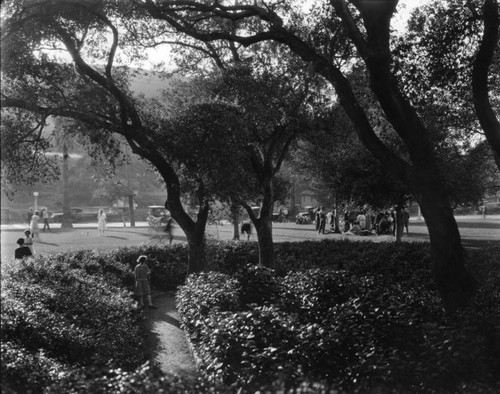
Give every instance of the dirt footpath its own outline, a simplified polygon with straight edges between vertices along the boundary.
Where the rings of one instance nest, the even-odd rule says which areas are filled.
[[[157,308],[156,310],[150,309],[146,309],[146,326],[148,330],[147,346],[151,359],[158,363],[163,372],[169,374],[175,374],[182,377],[190,379],[194,379],[197,373],[196,367],[188,346],[185,335],[180,326],[179,318],[175,306],[175,296],[173,292],[161,293],[152,296],[153,303]]]

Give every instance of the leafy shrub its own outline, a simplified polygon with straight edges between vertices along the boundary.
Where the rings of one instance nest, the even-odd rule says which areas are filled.
[[[238,279],[241,300],[251,300],[250,305],[234,302],[229,310],[211,304],[210,311],[198,320],[196,346],[205,363],[203,368],[212,379],[219,379],[236,387],[252,391],[276,389],[283,391],[290,389],[329,392],[457,392],[462,393],[477,392],[494,393],[500,388],[499,320],[500,316],[500,270],[497,251],[467,251],[467,264],[482,284],[470,309],[453,316],[446,315],[432,283],[428,244],[366,244],[366,251],[360,251],[349,242],[320,242],[309,245],[282,245],[276,248],[288,268],[297,270],[283,277],[272,271],[259,268],[245,267],[232,276]],[[316,262],[314,269],[304,269],[307,265],[291,256],[312,256],[329,256],[328,260]],[[205,281],[204,293],[211,294],[209,283]],[[318,245],[324,245],[328,253],[317,251]],[[344,267],[343,271],[334,270],[340,266]],[[244,291],[246,279],[250,283]]]
[[[248,265],[257,265],[259,260],[258,255],[258,247],[256,243],[223,241],[207,241],[206,246],[206,250],[208,266],[208,270],[222,272],[228,274],[233,274]]]
[[[48,356],[42,349],[34,351],[28,350],[15,342],[2,339],[1,350],[1,372],[3,384],[17,392],[39,392],[41,387],[45,387],[62,379],[68,376],[79,376],[81,379],[81,375],[74,371],[72,367],[66,363],[57,360]]]
[[[255,303],[261,305],[276,302],[278,299],[280,291],[279,287],[279,283],[276,278],[273,270],[262,266],[248,264],[237,272],[234,277],[238,281],[240,286],[239,291],[239,298],[242,305]]]
[[[201,378],[195,378],[191,380],[174,375],[165,375],[156,368],[146,362],[133,371],[127,371],[118,367],[114,368],[98,369],[90,371],[86,377],[82,378],[78,375],[74,376],[70,375],[64,377],[50,386],[46,391],[47,394],[56,393],[80,393],[84,394],[91,393],[96,394],[117,393],[128,394],[145,393],[149,394],[164,393],[216,393],[223,392],[223,389],[209,383],[205,380]]]
[[[210,272],[189,276],[185,285],[179,288],[177,295],[177,309],[181,317],[184,329],[188,331],[192,339],[196,341],[201,332],[205,320],[215,309],[219,311],[230,311],[237,310],[240,304],[238,296],[239,286],[238,281],[225,274],[214,272]]]
[[[363,278],[359,278],[345,271],[338,271],[330,269],[317,269],[291,273],[284,278],[281,283],[282,289],[282,301],[284,309],[291,313],[298,313],[300,317],[307,321],[314,322],[316,318],[321,318],[330,308],[348,301],[350,298],[359,297],[363,291]]]
[[[26,385],[38,385],[42,387],[53,378],[58,370],[69,370],[90,365],[106,365],[113,360],[120,360],[122,367],[131,368],[144,361],[143,347],[144,342],[139,323],[140,313],[128,290],[115,286],[113,282],[119,282],[116,278],[109,283],[107,276],[89,274],[76,264],[69,264],[56,255],[50,255],[31,260],[17,261],[12,264],[2,264],[2,307],[1,322],[2,342],[11,352],[2,352],[2,377],[4,373],[13,382],[25,381]],[[13,353],[22,363],[14,362],[9,358]],[[43,372],[48,368],[52,373]],[[31,371],[28,377],[26,371]]]
[[[295,354],[289,351],[295,347],[296,336],[294,332],[293,318],[272,306],[268,307],[263,306],[242,312],[223,312],[215,311],[205,320],[206,328],[197,343],[197,348],[200,354],[205,356],[203,368],[205,375],[215,382],[222,382],[228,385],[233,384],[246,392],[251,392],[270,385],[280,377],[285,377],[289,380],[293,380],[294,374],[294,362]]]

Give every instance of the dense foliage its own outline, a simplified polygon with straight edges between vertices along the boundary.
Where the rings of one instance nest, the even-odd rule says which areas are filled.
[[[26,260],[12,264],[2,263],[2,309],[1,320],[2,342],[2,379],[13,384],[37,392],[39,387],[43,387],[70,376],[80,376],[89,366],[104,367],[119,361],[123,368],[132,368],[146,361],[143,351],[143,337],[138,323],[140,313],[129,291],[121,287],[118,278],[110,272],[97,272],[98,263],[87,260],[77,265],[59,255],[33,260]],[[92,272],[91,265],[97,268]]]
[[[473,304],[468,310],[451,317],[444,313],[431,280],[429,249],[426,244],[385,244],[321,241],[276,244],[278,271],[254,265],[258,260],[257,243],[209,242],[206,249],[212,271],[187,278],[187,247],[183,245],[133,247],[102,251],[82,250],[41,256],[22,262],[2,261],[2,383],[18,391],[126,393],[140,392],[222,392],[222,388],[252,390],[263,388],[271,391],[295,387],[302,393],[339,389],[349,392],[391,391],[402,392],[496,392],[500,385],[495,373],[499,367],[500,287],[499,248],[467,252],[468,266],[482,284]],[[178,289],[178,311],[202,364],[203,377],[192,382],[161,374],[156,366],[146,363],[141,313],[132,297],[133,269],[140,254],[148,254],[154,288],[164,291]]]
[[[305,388],[328,392],[335,390],[355,392],[496,392],[500,387],[498,376],[500,353],[498,330],[500,326],[500,271],[495,261],[500,254],[500,250],[494,248],[488,252],[468,252],[469,267],[478,277],[481,287],[473,305],[465,311],[452,316],[444,312],[431,280],[429,250],[420,244],[407,245],[367,244],[360,248],[344,242],[282,244],[277,253],[288,262],[281,275],[263,267],[246,266],[232,274],[215,272],[190,277],[178,293],[178,306],[184,325],[203,363],[202,370],[209,379],[253,391],[272,388],[276,390]],[[295,253],[302,249],[308,266],[299,267],[293,260],[300,261]],[[314,261],[320,262],[321,268],[314,268]],[[336,269],[340,264],[344,269]]]

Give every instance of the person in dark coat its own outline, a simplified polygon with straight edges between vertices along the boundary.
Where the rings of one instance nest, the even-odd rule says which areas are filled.
[[[32,253],[29,247],[24,245],[24,239],[20,237],[17,241],[18,246],[19,247],[15,249],[15,259],[23,259],[24,257],[28,257],[32,256]]]
[[[172,218],[169,218],[167,222],[165,227],[165,231],[169,240],[169,244],[171,244],[173,240],[173,229]]]
[[[324,207],[320,207],[322,208],[318,211],[319,222],[318,231],[319,234],[324,234],[325,232],[326,218],[326,214],[324,210]]]
[[[244,222],[241,227],[241,233],[247,235],[247,240],[249,240],[252,232],[252,227],[250,223],[248,222]]]
[[[316,231],[319,231],[320,221],[320,209],[319,207],[315,209],[315,227]]]

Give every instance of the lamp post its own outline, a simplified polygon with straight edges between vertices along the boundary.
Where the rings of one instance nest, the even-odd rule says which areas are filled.
[[[38,199],[39,193],[35,191],[33,194],[34,198],[34,211],[35,213],[38,209]]]
[[[134,202],[134,197],[137,196],[137,191],[132,191],[128,196],[129,209],[130,217],[130,225],[131,227],[135,227],[135,221]]]

